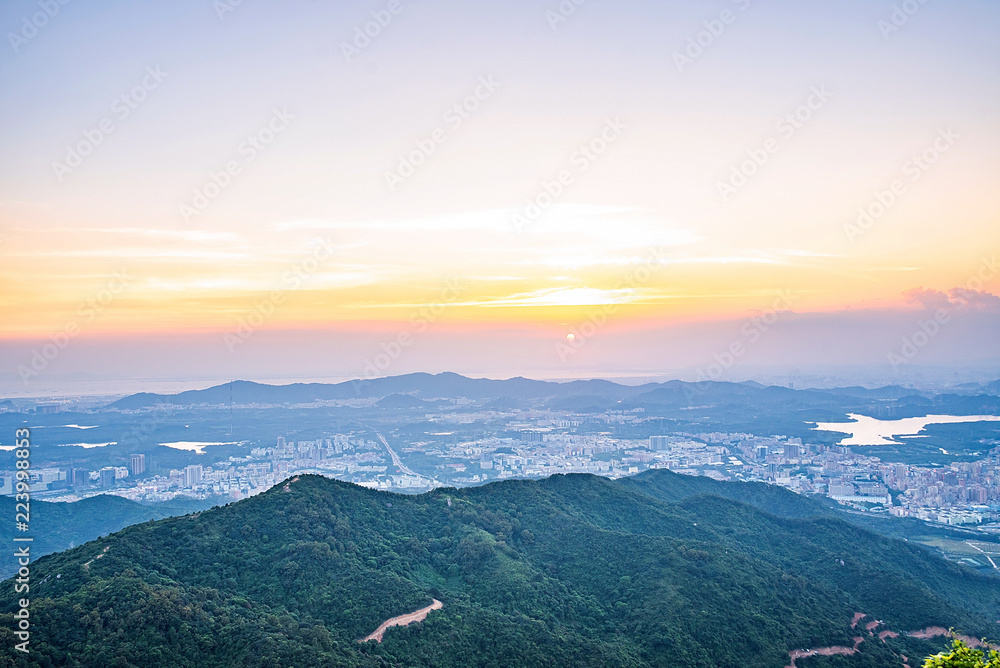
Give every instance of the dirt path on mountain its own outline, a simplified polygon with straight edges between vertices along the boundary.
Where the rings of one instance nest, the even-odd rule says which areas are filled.
[[[941,636],[956,637],[964,642],[971,647],[980,647],[982,644],[980,639],[973,638],[969,636],[957,635],[942,627],[929,627],[920,631],[910,632],[906,634],[911,637],[923,639],[928,639]]]
[[[848,656],[856,654],[858,646],[864,641],[864,637],[853,637],[854,644],[854,648],[848,647],[835,646],[831,647],[815,648],[807,650],[794,650],[789,652],[791,663],[785,668],[797,668],[795,663],[797,659],[806,657],[819,655],[823,656],[842,655]]]
[[[100,559],[108,552],[110,546],[106,546],[101,553],[97,555],[92,559],[82,565],[83,569],[89,571],[89,567],[95,560]]]
[[[842,655],[848,656],[856,654],[861,643],[866,640],[863,636],[853,637],[854,647],[842,647],[838,646],[789,651],[790,663],[786,668],[797,668],[796,659],[819,655],[823,656]],[[906,636],[923,639],[928,639],[942,636],[959,638],[971,647],[981,647],[983,643],[978,639],[954,634],[949,630],[942,627],[929,627],[922,630],[905,633]],[[883,643],[889,638],[897,638],[901,634],[890,630],[883,630],[876,635]],[[873,631],[879,627],[884,622],[874,620],[864,625],[869,636],[875,637]],[[851,625],[851,629],[856,629],[859,622],[868,615],[862,613],[855,613]],[[904,661],[904,665],[909,666],[908,659],[900,654]]]
[[[411,613],[391,618],[382,623],[375,632],[357,642],[375,640],[381,644],[385,631],[390,627],[397,626],[405,626],[415,622],[423,621],[431,611],[443,608],[442,603],[436,599],[432,599],[431,605]]]

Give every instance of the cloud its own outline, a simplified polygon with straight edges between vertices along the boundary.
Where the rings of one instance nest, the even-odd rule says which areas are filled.
[[[908,303],[916,304],[927,310],[936,310],[941,308],[950,309],[953,305],[947,294],[938,290],[926,289],[922,287],[917,287],[904,292],[903,295]]]
[[[962,288],[954,288],[949,293],[949,299],[954,303],[964,307],[979,311],[991,313],[1000,313],[1000,297],[984,291],[969,290]]]
[[[919,287],[905,291],[903,295],[908,303],[917,304],[927,310],[962,308],[971,308],[972,310],[990,313],[1000,313],[1000,297],[984,291],[969,290],[964,288],[953,288],[946,293],[941,291]]]

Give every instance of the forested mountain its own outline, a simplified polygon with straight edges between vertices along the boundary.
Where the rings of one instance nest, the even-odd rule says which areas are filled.
[[[152,504],[141,504],[121,497],[104,494],[69,503],[32,500],[31,511],[33,533],[32,554],[36,557],[71,548],[136,523],[178,515],[204,509],[212,505],[210,500],[184,499]],[[18,565],[12,550],[4,550],[0,555],[0,577],[7,578],[16,572]],[[13,537],[18,536],[14,522],[1,522],[0,527],[0,543],[11,546]],[[0,515],[14,518],[16,502],[14,497],[0,496]]]
[[[1000,578],[982,576],[904,542],[881,537],[826,515],[821,507],[782,489],[693,479],[664,471],[616,481],[585,475],[556,476],[540,481],[507,481],[474,488],[440,490],[417,496],[394,495],[314,476],[295,477],[261,495],[202,513],[141,524],[32,564],[32,654],[9,653],[15,596],[9,582],[3,586],[0,644],[7,653],[0,666],[596,666],[777,667],[788,665],[790,649],[859,645],[855,656],[800,659],[798,665],[901,666],[900,653],[920,657],[937,646],[905,634],[929,626],[956,627],[975,636],[997,636]],[[358,642],[386,620],[429,606],[435,598],[444,604],[421,622],[388,629],[382,642]],[[902,634],[882,639],[850,624],[858,611],[883,624],[876,628]]]

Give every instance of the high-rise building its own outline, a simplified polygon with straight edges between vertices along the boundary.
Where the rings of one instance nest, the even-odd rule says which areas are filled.
[[[85,469],[76,468],[72,470],[71,481],[71,485],[77,489],[81,489],[90,485],[90,472]]]
[[[105,467],[100,470],[100,483],[102,487],[107,488],[114,487],[116,482],[116,471],[114,467]]]
[[[666,436],[650,436],[648,446],[651,451],[664,451],[669,449],[670,438]]]
[[[140,475],[145,471],[144,454],[132,454],[130,457],[130,471],[132,476],[136,476]]]
[[[185,470],[185,487],[191,487],[200,483],[202,479],[202,465],[188,465]]]

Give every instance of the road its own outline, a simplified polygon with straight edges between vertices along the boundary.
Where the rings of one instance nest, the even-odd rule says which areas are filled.
[[[443,605],[438,599],[432,599],[431,605],[414,612],[392,618],[382,623],[375,632],[357,642],[366,642],[370,640],[375,640],[381,644],[385,632],[389,627],[396,626],[405,626],[415,622],[423,621],[432,610],[442,609]]]
[[[433,488],[442,486],[444,485],[435,479],[424,476],[414,471],[405,465],[381,433],[375,432],[377,437],[381,442],[390,456],[393,463],[404,474],[416,477],[422,481],[425,481],[427,485]]]
[[[405,474],[422,478],[422,476],[404,465],[401,459],[388,443],[384,436],[376,431],[376,435],[386,449],[392,460],[393,464],[401,470]]]
[[[971,541],[966,541],[966,544],[980,552],[989,560],[994,569],[1000,570],[997,565],[988,553],[972,543]]]

